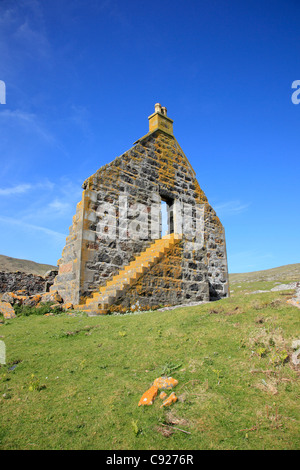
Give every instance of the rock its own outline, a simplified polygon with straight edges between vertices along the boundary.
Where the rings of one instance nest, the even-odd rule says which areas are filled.
[[[160,407],[161,408],[165,406],[167,406],[171,405],[171,404],[176,402],[178,399],[174,392],[173,391],[170,395],[163,403]]]
[[[54,292],[48,292],[41,295],[41,303],[54,302],[58,303],[62,303],[63,301],[62,297],[59,295],[57,291],[52,291]]]
[[[2,294],[2,299],[0,299],[4,302],[7,302],[11,304],[12,305],[16,302],[17,296],[15,293],[11,292],[4,292],[6,293]]]
[[[158,393],[159,388],[160,389],[170,390],[178,384],[177,380],[170,377],[160,377],[155,379],[153,385],[144,393],[139,402],[138,406],[145,405],[152,405],[154,400]],[[170,396],[166,399],[162,406],[166,406],[177,401],[177,397],[175,395],[173,391]],[[162,399],[166,398],[167,394],[165,392],[161,392],[159,396]]]
[[[66,311],[67,310],[73,309],[73,304],[70,302],[68,302],[64,304],[63,307]]]
[[[1,300],[9,303],[12,305],[16,304],[29,306],[32,307],[36,306],[40,301],[41,297],[41,295],[37,294],[32,296],[24,295],[25,290],[19,290],[15,292],[5,292],[2,296]]]
[[[61,294],[56,293],[55,295],[54,293],[54,301],[59,303],[63,303],[63,298],[59,295]]]
[[[42,296],[39,294],[35,294],[37,295],[26,297],[27,298],[23,301],[23,305],[25,305],[31,307],[36,307],[39,303],[41,300]]]
[[[60,303],[56,303],[50,306],[51,311],[52,310],[57,310],[62,311],[63,309],[62,305]]]
[[[252,291],[251,294],[264,293],[269,292],[271,291],[265,290],[255,290],[257,291]]]
[[[48,292],[43,294],[42,294],[40,303],[54,302],[52,301],[54,301],[53,296],[53,294]]]
[[[296,307],[300,308],[300,282],[297,282],[295,288],[295,293],[292,299],[287,300],[288,303]]]
[[[47,271],[44,276],[45,283],[44,288],[46,292],[49,292],[54,282],[55,278],[58,274],[58,270],[49,270],[51,271]]]
[[[54,279],[54,277],[58,274],[58,270],[50,270],[46,272],[44,276],[44,279],[48,281],[48,280],[53,279]]]
[[[13,292],[20,296],[27,295],[32,295],[39,292],[44,292],[45,281],[43,277],[37,275],[24,273],[19,271],[15,272],[6,272],[0,271],[0,292]]]
[[[44,277],[37,275],[18,271],[16,272],[8,272],[0,271],[0,292],[13,292],[18,295],[24,296],[25,295],[33,295],[37,293],[48,292],[53,284],[54,280],[58,273],[58,270],[52,270],[46,273]]]
[[[154,400],[157,395],[158,392],[158,388],[155,386],[151,386],[142,396],[138,404],[138,406],[145,405],[152,405]]]
[[[286,284],[281,284],[276,286],[271,289],[271,292],[278,291],[280,291],[294,289],[297,287],[297,282],[292,282],[294,283]]]
[[[28,293],[26,289],[21,289],[14,292],[19,296],[24,296],[28,295]]]
[[[155,380],[153,384],[155,386],[159,389],[167,390],[171,389],[177,385],[178,383],[178,381],[177,380],[172,378],[173,377],[160,377],[156,379]]]
[[[3,294],[2,299],[2,300],[7,301],[12,305],[19,304],[17,305],[22,305],[24,302],[28,297],[24,295],[18,295],[12,292],[7,293]]]
[[[5,319],[14,318],[16,317],[14,310],[10,303],[1,301],[0,304],[0,312],[4,317]]]

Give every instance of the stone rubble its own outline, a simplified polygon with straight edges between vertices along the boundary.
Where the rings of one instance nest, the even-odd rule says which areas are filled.
[[[11,292],[24,291],[27,295],[31,295],[47,291],[49,291],[53,283],[58,271],[53,270],[49,271],[43,276],[36,275],[18,271],[16,272],[10,272],[0,271],[0,293]]]
[[[64,304],[62,298],[57,291],[51,292],[52,293],[47,292],[38,294],[30,295],[23,289],[15,292],[6,292],[0,295],[0,312],[6,319],[15,317],[14,305],[21,305],[31,307],[39,307],[46,303],[53,303],[49,307],[50,311],[53,310],[69,310],[73,308],[73,304],[69,303]]]
[[[295,293],[292,299],[289,299],[287,302],[292,305],[297,307],[300,308],[300,282],[297,282],[295,288]]]

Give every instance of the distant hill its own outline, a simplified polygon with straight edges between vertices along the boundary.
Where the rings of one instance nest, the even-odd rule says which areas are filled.
[[[0,255],[0,271],[9,272],[14,272],[19,271],[24,272],[28,274],[34,274],[42,276],[48,271],[57,269],[57,267],[52,265],[38,263],[28,260],[14,258],[3,255]]]
[[[229,280],[231,284],[242,282],[269,281],[300,281],[300,263],[296,263],[266,270],[243,273],[233,273],[229,274]],[[35,274],[43,276],[48,271],[58,269],[56,266],[38,263],[28,260],[21,259],[0,255],[0,271],[11,272],[21,271],[30,274]]]
[[[230,284],[244,282],[267,281],[300,281],[300,263],[295,264],[291,264],[279,267],[266,270],[250,272],[246,273],[235,273],[229,274],[229,278]]]

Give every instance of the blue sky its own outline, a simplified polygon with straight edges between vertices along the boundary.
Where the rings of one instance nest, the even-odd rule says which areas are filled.
[[[299,142],[300,106],[292,103],[292,82],[300,79],[300,2],[296,0],[164,0],[148,2],[131,0],[2,0],[0,4],[0,79],[6,83],[6,104],[0,104],[0,254],[54,265],[61,254],[76,205],[81,197],[81,185],[87,177],[131,147],[134,141],[148,132],[148,119],[157,101],[168,108],[168,116],[174,120],[174,134],[194,168],[200,184],[226,229],[229,272],[247,272],[300,262],[299,249]]]

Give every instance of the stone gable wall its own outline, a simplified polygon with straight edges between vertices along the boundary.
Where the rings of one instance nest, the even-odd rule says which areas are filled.
[[[188,301],[207,300],[228,295],[228,281],[225,237],[222,225],[207,200],[196,179],[195,174],[175,138],[158,130],[146,136],[128,151],[100,169],[85,181],[82,201],[78,204],[76,213],[59,265],[59,272],[54,286],[66,301],[70,301],[75,304],[89,296],[149,246],[151,242],[148,238],[124,239],[128,226],[139,225],[141,235],[150,233],[152,221],[157,217],[151,210],[154,204],[160,204],[161,197],[175,200],[194,207],[198,204],[204,204],[205,247],[198,247],[192,240],[185,236],[180,244],[157,265],[152,268],[141,280],[126,293],[126,299],[117,303],[124,306],[132,302],[151,305],[182,303]],[[119,204],[120,196],[125,196],[128,210],[128,219],[125,225],[120,213],[126,208]],[[114,217],[109,218],[109,209],[105,210],[106,204],[119,207]],[[115,222],[117,227],[117,236],[114,240],[108,236]],[[108,231],[103,234],[103,227]]]

